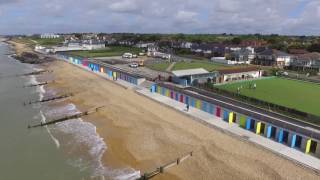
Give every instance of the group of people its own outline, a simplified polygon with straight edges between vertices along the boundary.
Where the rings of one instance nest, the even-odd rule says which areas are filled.
[[[256,89],[257,88],[257,84],[255,83],[250,82],[249,85],[249,89]],[[242,88],[243,88],[242,84],[241,86],[237,88],[237,93],[240,94]]]

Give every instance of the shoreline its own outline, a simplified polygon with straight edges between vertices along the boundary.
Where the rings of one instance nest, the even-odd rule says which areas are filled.
[[[107,106],[102,111],[82,119],[95,125],[97,132],[104,140],[107,145],[107,149],[103,156],[103,163],[115,169],[122,168],[125,166],[132,167],[143,172],[150,172],[160,165],[164,164],[189,151],[194,151],[194,157],[180,165],[169,170],[168,173],[160,175],[154,179],[213,179],[255,179],[315,179],[320,178],[308,169],[302,169],[289,161],[278,157],[270,151],[254,146],[247,142],[241,142],[236,138],[205,126],[171,109],[139,95],[132,90],[121,88],[117,85],[93,74],[86,72],[67,63],[59,61],[55,61],[44,66],[52,71],[58,83],[48,86],[61,91],[77,91],[76,95],[69,100],[76,105],[79,110],[82,110],[103,104]],[[286,172],[290,168],[293,172]]]

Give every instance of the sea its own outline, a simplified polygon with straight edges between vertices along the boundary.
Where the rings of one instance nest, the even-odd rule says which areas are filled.
[[[53,106],[46,104],[42,104],[24,105],[25,102],[41,100],[46,97],[52,97],[58,93],[43,86],[33,87],[24,87],[27,85],[39,83],[37,76],[20,76],[20,75],[40,70],[42,69],[34,65],[24,64],[12,58],[13,50],[7,43],[0,42],[0,144],[0,180],[16,180],[20,179],[41,180],[84,180],[88,179],[101,180],[108,179],[131,180],[139,178],[140,172],[129,167],[121,169],[113,169],[102,163],[101,159],[105,151],[107,151],[107,146],[105,142],[97,133],[94,125],[81,119],[74,119],[50,126],[29,129],[28,126],[33,125],[53,119],[68,115],[74,114],[79,112],[76,106],[70,103],[65,103],[61,100]]]

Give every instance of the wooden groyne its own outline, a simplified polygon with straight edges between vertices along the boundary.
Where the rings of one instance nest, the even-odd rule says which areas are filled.
[[[7,78],[20,77],[29,76],[36,75],[40,75],[46,73],[50,73],[54,71],[49,70],[51,71],[47,70],[42,70],[40,71],[35,71],[30,73],[22,74],[17,74],[4,76],[0,76],[0,78]]]
[[[41,103],[53,101],[66,98],[70,97],[74,95],[73,93],[69,93],[71,94],[66,94],[58,96],[46,98],[42,100],[33,101],[25,102],[24,101],[24,106],[38,103]]]
[[[28,125],[29,130],[31,128],[41,127],[49,125],[52,125],[57,123],[62,122],[69,120],[78,118],[92,114],[98,112],[98,110],[104,107],[105,106],[102,106],[88,110],[84,112],[79,113],[61,118],[49,121],[45,123],[41,122],[40,124],[32,125]]]
[[[42,70],[40,71],[36,71],[29,73],[18,75],[15,76],[25,76],[38,75],[46,73],[50,73],[54,71],[51,70]]]
[[[37,84],[32,84],[24,86],[23,85],[24,88],[33,87],[45,85],[47,85],[51,83],[54,83],[56,81],[44,81],[46,82],[42,82]]]
[[[136,180],[147,180],[152,178],[160,174],[165,173],[166,170],[174,166],[177,166],[181,164],[179,163],[181,163],[190,157],[193,156],[193,152],[191,152],[186,155],[182,157],[178,158],[175,160],[165,165],[161,166],[154,171],[149,173],[146,173],[143,175],[138,179]]]

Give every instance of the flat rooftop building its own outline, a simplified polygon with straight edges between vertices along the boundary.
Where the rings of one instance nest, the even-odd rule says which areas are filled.
[[[179,84],[185,86],[195,85],[195,84],[208,82],[209,80],[213,82],[215,82],[218,74],[217,72],[209,72],[206,70],[202,68],[198,68],[196,69],[192,69],[182,70],[172,71],[173,77],[173,82],[177,84]]]

